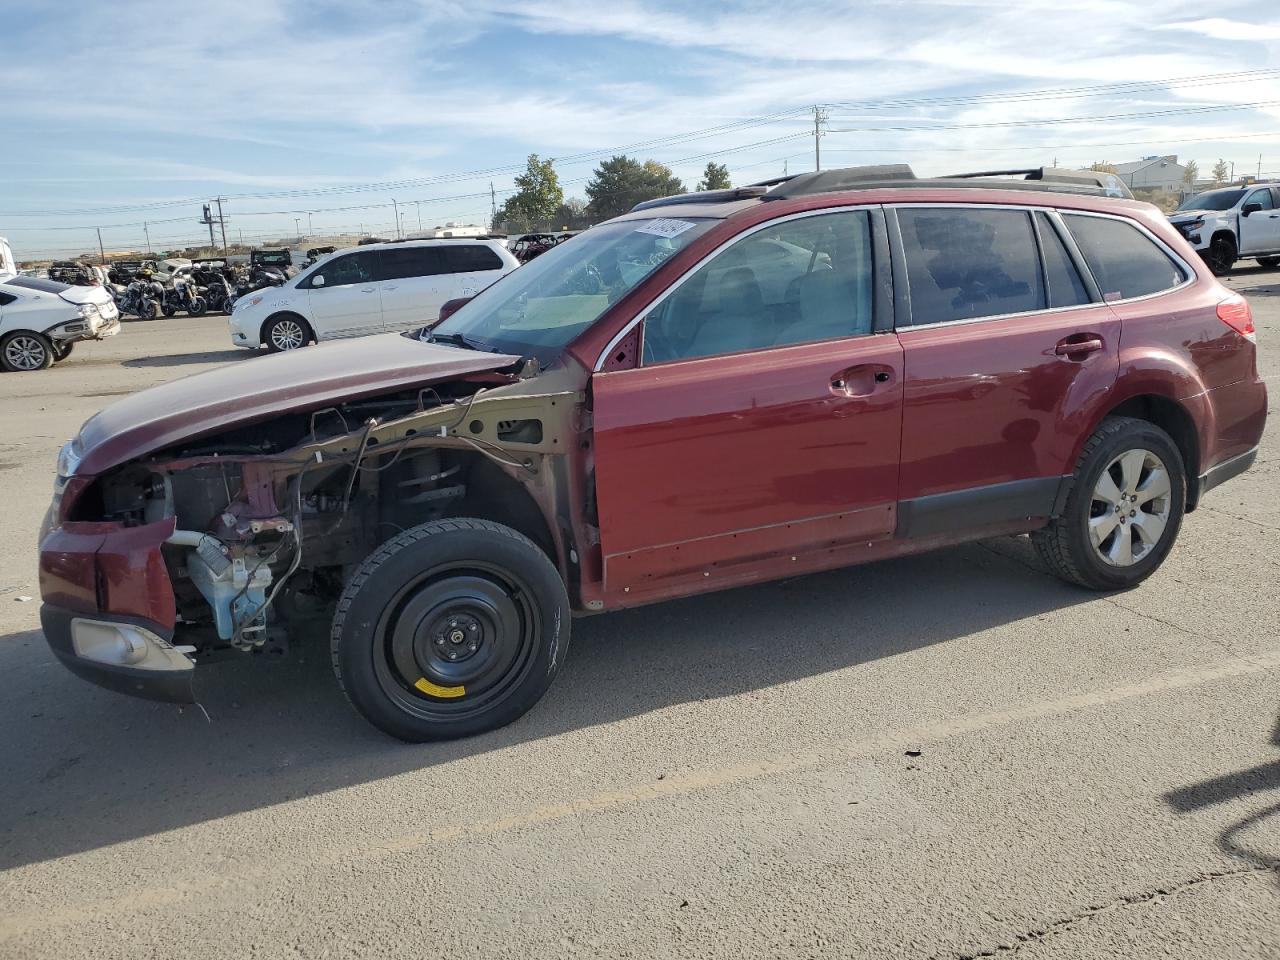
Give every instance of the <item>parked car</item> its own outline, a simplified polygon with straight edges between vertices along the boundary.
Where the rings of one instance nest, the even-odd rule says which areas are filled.
[[[397,242],[365,246],[332,253],[280,287],[261,290],[236,299],[230,319],[232,342],[237,346],[255,349],[264,344],[272,353],[301,348],[310,342],[413,329],[436,319],[442,304],[455,297],[472,295],[519,265],[497,241],[451,239]]]
[[[72,285],[52,280],[13,275],[0,275],[0,368],[6,372],[25,372],[45,369],[69,356],[75,343],[90,339],[101,340],[119,332],[119,316],[113,299],[102,286]]]
[[[1158,569],[1175,543],[1185,512],[1254,462],[1267,413],[1248,302],[1220,284],[1156,207],[1031,181],[915,180],[908,168],[853,168],[642,204],[505,276],[434,326],[429,344],[389,336],[219,369],[136,393],[102,410],[63,448],[41,546],[42,623],[51,649],[71,670],[107,687],[160,699],[189,700],[197,662],[219,649],[259,650],[326,617],[336,677],[358,711],[386,732],[409,741],[471,735],[515,720],[545,694],[569,650],[570,618],[1003,535],[1031,534],[1048,571],[1095,591],[1134,587]],[[778,244],[808,250],[788,283],[761,284],[757,273],[775,261]],[[328,277],[377,276],[381,268],[358,262]],[[359,255],[398,257],[434,248],[396,246]]]
[[[1184,200],[1169,217],[1172,222],[1217,276],[1227,275],[1238,260],[1254,258],[1263,268],[1273,269],[1280,265],[1280,183],[1259,184],[1207,191]]]

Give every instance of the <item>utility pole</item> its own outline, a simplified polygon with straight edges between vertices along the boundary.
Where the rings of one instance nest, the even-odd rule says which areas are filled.
[[[223,198],[220,195],[217,199],[218,215],[218,219],[220,226],[222,242],[222,250],[225,256],[227,253],[227,247],[225,225],[225,220],[222,207]]]
[[[496,199],[496,194],[492,180],[490,184],[491,202],[491,220],[490,225],[491,229],[495,226],[497,214]]]
[[[100,255],[100,263],[105,266],[106,263],[105,254],[101,234],[101,227],[96,228]]]
[[[295,217],[295,234],[301,237],[300,230],[300,218]]]
[[[1235,179],[1234,176],[1234,167],[1235,165],[1233,160],[1230,165],[1230,182],[1234,183]]]
[[[212,215],[210,204],[205,203],[202,209],[202,218],[199,222],[209,227],[210,247],[212,249],[216,246],[213,227],[215,221]]]
[[[395,228],[397,232],[397,239],[401,239],[400,232],[400,222],[397,201],[392,197],[394,219],[395,221]]]
[[[308,235],[309,239],[313,235],[312,216],[312,212],[308,210],[307,214],[308,218]]]
[[[1262,165],[1262,155],[1260,152],[1257,170],[1257,178],[1261,181],[1262,173],[1261,169]]]
[[[144,221],[144,233],[146,240],[147,253],[150,254],[152,253],[151,243],[149,237],[149,233],[148,224]]]
[[[420,202],[415,201],[415,206],[417,213],[417,217],[419,225],[419,229],[420,233],[423,232],[423,228],[420,209]]]
[[[821,128],[828,118],[828,113],[816,104],[813,109],[814,115],[814,137],[815,159],[815,171],[821,171],[820,148],[820,138],[822,135]]]

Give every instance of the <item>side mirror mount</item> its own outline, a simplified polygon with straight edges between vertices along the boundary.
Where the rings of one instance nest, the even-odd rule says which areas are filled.
[[[434,323],[429,325],[430,328],[444,321],[473,298],[468,296],[450,299],[442,305],[437,319]]]
[[[318,274],[312,278],[310,285],[314,288],[319,288],[325,286],[325,279],[323,274]]]
[[[1249,202],[1251,203],[1246,203],[1242,209],[1242,216],[1247,217],[1254,213],[1259,212],[1263,209],[1261,203],[1255,202]]]

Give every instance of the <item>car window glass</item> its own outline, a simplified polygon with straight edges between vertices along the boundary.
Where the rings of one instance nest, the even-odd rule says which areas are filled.
[[[917,325],[1001,315],[1044,309],[1046,302],[1029,214],[1024,211],[1014,211],[959,208],[902,208],[898,211],[907,268],[911,305],[911,324]]]
[[[3,292],[0,292],[0,306],[4,306],[13,302],[18,298],[14,295]]]
[[[780,223],[742,239],[695,271],[676,291],[644,319],[644,362],[657,363],[867,334],[872,332],[872,259],[869,215],[863,211],[819,215]]]
[[[501,269],[504,264],[498,254],[488,247],[476,244],[461,244],[442,248],[450,272],[456,273],[495,270]]]
[[[1246,198],[1245,205],[1252,203],[1258,203],[1262,209],[1270,210],[1274,208],[1270,189],[1261,189],[1255,191]]]
[[[363,252],[340,257],[326,264],[323,269],[312,275],[309,285],[314,288],[317,276],[324,276],[324,288],[372,281],[375,277],[374,268],[374,253]]]
[[[1053,224],[1045,214],[1037,212],[1036,216],[1044,256],[1049,303],[1051,307],[1058,308],[1089,303],[1090,299],[1083,281],[1076,267],[1070,258],[1064,243]]]
[[[380,253],[383,279],[398,279],[438,275],[448,272],[439,246],[415,246],[383,249]]]
[[[1147,295],[1178,286],[1186,279],[1181,267],[1152,240],[1133,225],[1117,219],[1069,214],[1065,214],[1064,218],[1101,290],[1105,300],[1116,300]]]

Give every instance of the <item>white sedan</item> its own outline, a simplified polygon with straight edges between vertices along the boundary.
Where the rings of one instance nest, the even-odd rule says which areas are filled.
[[[409,241],[371,244],[332,253],[281,286],[260,289],[236,299],[229,322],[233,345],[253,349],[263,345],[273,352],[296,349],[315,342],[387,332],[400,332],[422,327],[436,320],[443,304],[452,299],[472,296],[520,265],[503,244],[491,239],[470,238]]]
[[[2,276],[0,280],[0,368],[7,372],[20,372],[46,369],[69,355],[75,342],[89,339],[100,340],[117,333],[121,327],[115,302],[102,286],[73,286],[53,281],[24,276]]]

